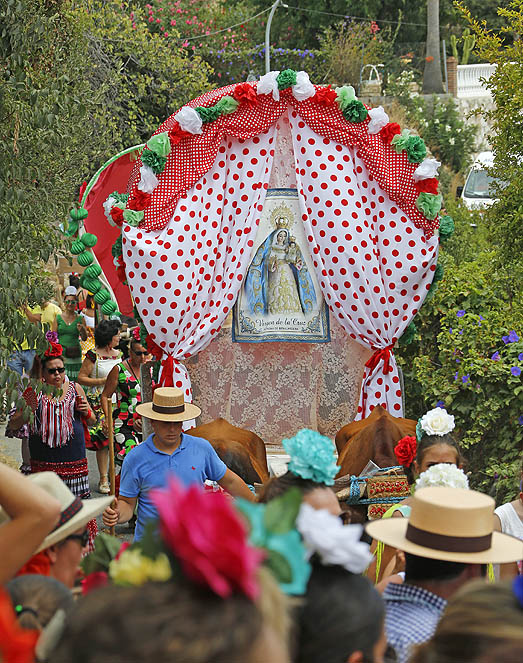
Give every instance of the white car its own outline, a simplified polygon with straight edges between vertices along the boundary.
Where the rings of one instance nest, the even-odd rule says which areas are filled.
[[[461,196],[466,207],[471,210],[478,209],[484,209],[493,204],[495,200],[493,192],[495,180],[487,171],[494,163],[494,154],[490,151],[486,151],[478,154],[467,176],[464,187],[462,187]]]

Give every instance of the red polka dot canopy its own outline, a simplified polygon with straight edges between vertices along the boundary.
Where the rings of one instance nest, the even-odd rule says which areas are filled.
[[[188,103],[165,121],[148,142],[130,180],[128,201],[109,211],[122,230],[122,255],[126,278],[145,328],[173,371],[172,382],[191,396],[190,382],[183,361],[205,348],[217,334],[238,296],[249,265],[272,168],[278,119],[286,112],[289,116],[301,220],[319,285],[329,309],[351,338],[374,351],[363,375],[357,418],[364,418],[378,403],[397,416],[402,416],[401,388],[393,347],[422,304],[433,279],[438,254],[437,213],[442,199],[437,193],[437,162],[427,157],[423,140],[390,122],[382,108],[370,109],[357,100],[351,87],[333,88],[312,85],[304,71],[265,74],[258,82],[237,84],[214,90]]]

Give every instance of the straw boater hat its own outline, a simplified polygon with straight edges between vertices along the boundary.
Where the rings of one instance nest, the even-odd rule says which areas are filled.
[[[183,390],[171,387],[159,387],[155,389],[152,402],[142,403],[136,407],[136,412],[144,417],[155,420],[175,422],[181,422],[193,419],[201,414],[201,409],[191,403],[184,402]]]
[[[368,534],[374,538],[405,552],[422,557],[445,561],[477,564],[494,563],[507,563],[523,559],[523,541],[499,532],[493,531],[495,502],[491,497],[471,490],[443,487],[429,487],[418,490],[412,498],[410,518],[393,518],[371,522],[365,527]]]
[[[53,472],[40,472],[27,477],[35,483],[61,504],[61,512],[59,521],[52,532],[42,542],[34,554],[62,541],[70,535],[86,526],[89,521],[102,513],[115,497],[111,495],[106,497],[83,500],[75,496],[61,479]],[[0,506],[0,526],[11,519],[8,515]]]

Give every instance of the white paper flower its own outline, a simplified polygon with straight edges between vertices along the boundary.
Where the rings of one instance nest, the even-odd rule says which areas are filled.
[[[367,125],[367,129],[369,134],[375,134],[379,132],[385,125],[389,123],[389,118],[388,114],[384,110],[381,105],[377,107],[370,109],[368,113],[370,120],[369,124]]]
[[[300,511],[296,520],[296,526],[303,539],[309,558],[314,554],[318,554],[323,565],[338,565],[355,574],[361,573],[367,568],[373,557],[368,544],[359,540],[364,528],[360,525],[344,525],[338,517],[325,510],[316,510],[304,502],[300,507]]]
[[[203,122],[200,116],[194,108],[187,106],[183,106],[174,117],[174,118],[179,124],[182,130],[194,134],[201,134]]]
[[[292,86],[292,91],[295,98],[299,101],[303,101],[314,96],[316,92],[314,85],[310,82],[309,75],[304,71],[300,71],[296,73],[296,84]]]
[[[431,158],[425,158],[420,164],[413,173],[413,177],[414,181],[417,181],[425,179],[434,178],[438,178],[438,169],[441,165],[441,163],[435,159]]]
[[[117,202],[115,198],[111,196],[109,196],[103,204],[104,212],[107,219],[110,223],[112,222],[112,218],[110,214],[110,212],[115,203]]]
[[[446,410],[438,407],[426,413],[420,420],[420,425],[425,434],[442,436],[452,431],[455,427],[454,416],[448,414]]]
[[[272,94],[274,101],[280,101],[280,95],[278,87],[277,78],[280,72],[278,71],[272,71],[261,76],[257,85],[257,94]]]
[[[159,183],[159,181],[152,169],[148,166],[142,165],[140,171],[141,178],[137,186],[137,188],[146,193],[152,193]]]
[[[430,467],[424,472],[420,476],[416,481],[415,490],[433,486],[438,486],[465,489],[469,489],[469,484],[468,479],[463,470],[452,464],[440,463]]]

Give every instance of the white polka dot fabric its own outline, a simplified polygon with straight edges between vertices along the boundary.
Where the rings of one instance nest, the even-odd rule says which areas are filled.
[[[296,173],[302,217],[319,283],[331,311],[352,338],[376,351],[392,347],[419,309],[431,284],[437,261],[438,239],[434,236],[427,240],[422,229],[415,227],[369,173],[357,149],[345,146],[314,133],[295,111],[290,116],[296,163]],[[380,404],[396,416],[402,415],[401,393],[395,357],[390,353],[390,371],[384,374],[385,360],[389,353],[383,353],[376,366],[365,368],[357,418],[365,418],[375,405]]]
[[[223,140],[217,151],[218,155],[212,168],[179,200],[174,216],[163,230],[151,232],[123,225],[123,251],[128,282],[135,302],[145,326],[153,339],[164,351],[175,359],[174,384],[185,390],[187,397],[191,397],[190,384],[186,370],[180,360],[194,355],[205,347],[219,330],[236,299],[247,269],[264,200],[272,163],[275,128],[271,128],[268,132],[247,140]]]

